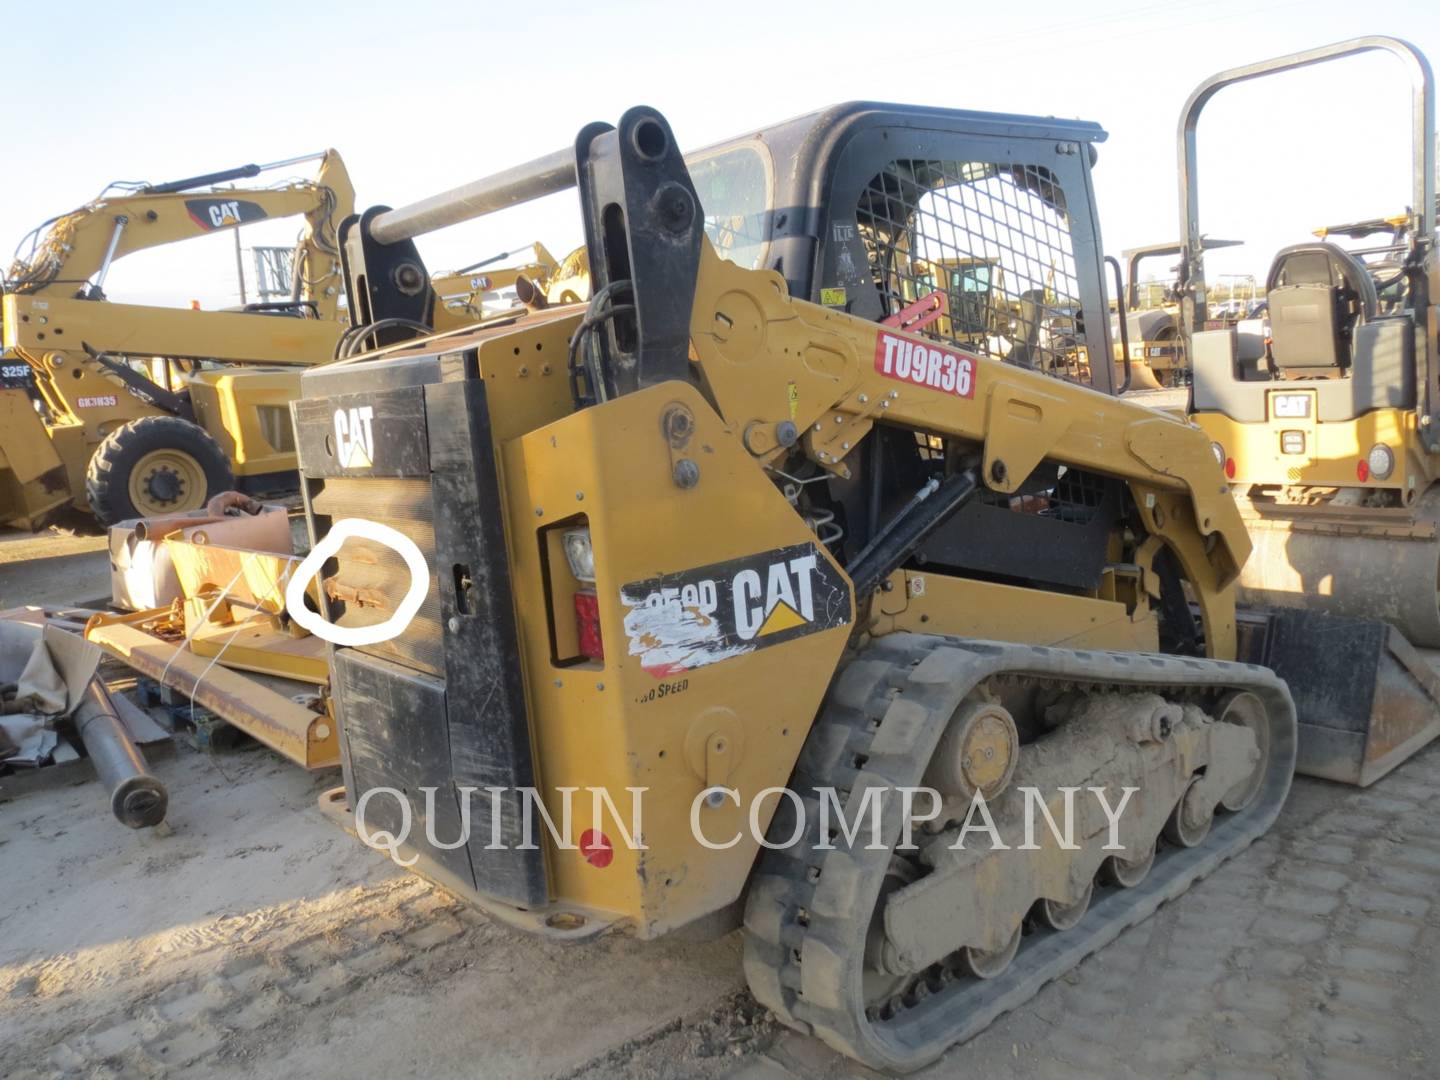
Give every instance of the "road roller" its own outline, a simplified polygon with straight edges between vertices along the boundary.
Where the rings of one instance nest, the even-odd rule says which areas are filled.
[[[1301,721],[1300,772],[1368,785],[1440,734],[1440,683],[1435,670],[1440,648],[1440,358],[1437,354],[1440,272],[1436,249],[1434,81],[1426,57],[1408,42],[1379,36],[1355,39],[1222,72],[1200,83],[1185,105],[1179,127],[1182,325],[1194,374],[1189,412],[1205,433],[1242,509],[1254,550],[1240,574],[1239,595],[1254,628],[1250,657],[1273,667],[1292,685]],[[1198,201],[1196,129],[1203,108],[1217,92],[1234,84],[1377,51],[1396,57],[1412,76],[1411,206],[1402,214],[1316,230],[1315,237],[1278,250],[1268,272],[1269,333],[1262,350],[1247,349],[1234,329],[1207,330],[1204,255]]]

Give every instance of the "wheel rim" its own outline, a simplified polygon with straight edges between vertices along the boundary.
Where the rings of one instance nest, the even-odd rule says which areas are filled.
[[[1038,903],[1036,914],[1041,924],[1053,930],[1061,931],[1070,929],[1077,925],[1088,909],[1093,893],[1093,878],[1087,885],[1083,893],[1076,900],[1066,903],[1043,899]]]
[[[1250,774],[1227,791],[1220,800],[1220,805],[1227,811],[1238,812],[1250,804],[1259,793],[1268,767],[1270,752],[1270,728],[1263,704],[1252,693],[1240,692],[1231,696],[1220,710],[1218,721],[1240,725],[1251,730],[1256,739],[1259,755]]]
[[[1006,944],[995,950],[986,951],[968,947],[960,949],[960,966],[963,971],[972,976],[981,979],[991,979],[1001,974],[1009,965],[1018,951],[1022,933],[1021,927],[1017,926],[1011,938]]]
[[[1121,859],[1117,856],[1108,857],[1103,866],[1103,874],[1109,882],[1122,887],[1129,888],[1140,884],[1148,874],[1155,860],[1156,850],[1152,843],[1147,855],[1138,859],[1128,860]]]
[[[205,500],[207,486],[204,470],[196,459],[186,452],[168,448],[151,451],[141,458],[131,472],[127,486],[131,503],[141,516],[190,511],[200,507]]]

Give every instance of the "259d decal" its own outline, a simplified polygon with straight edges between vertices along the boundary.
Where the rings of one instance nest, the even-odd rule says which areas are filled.
[[[659,679],[820,631],[847,625],[851,614],[851,596],[848,584],[813,543],[804,543],[624,585],[621,594],[629,655],[639,657],[644,669]]]

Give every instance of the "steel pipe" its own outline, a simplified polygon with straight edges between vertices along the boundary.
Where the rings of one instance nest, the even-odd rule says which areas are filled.
[[[371,226],[371,236],[380,244],[393,244],[574,187],[576,183],[573,149],[567,148],[397,209],[389,210],[375,217]]]
[[[146,763],[129,736],[107,691],[97,679],[92,679],[75,714],[75,726],[100,780],[110,791],[111,809],[118,821],[134,830],[157,825],[164,819],[168,806],[168,793],[163,784],[147,771]]]

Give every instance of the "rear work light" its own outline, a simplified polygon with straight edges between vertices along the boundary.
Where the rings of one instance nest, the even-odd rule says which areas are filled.
[[[603,638],[601,630],[598,597],[594,586],[595,578],[594,558],[589,528],[566,530],[562,538],[566,559],[572,574],[581,585],[574,594],[574,606],[579,652],[589,660],[604,660]]]
[[[1394,454],[1387,445],[1376,443],[1370,450],[1365,461],[1370,475],[1379,480],[1386,480],[1394,470],[1395,462]]]
[[[594,561],[589,528],[569,529],[563,535],[563,542],[566,558],[572,573],[578,581],[593,584],[595,580]]]

